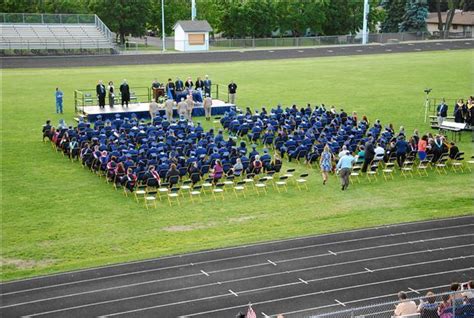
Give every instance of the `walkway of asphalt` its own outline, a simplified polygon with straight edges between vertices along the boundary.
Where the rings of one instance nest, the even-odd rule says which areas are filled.
[[[248,302],[252,303],[258,317],[273,316],[279,313],[285,313],[285,317],[299,317],[366,304],[369,297],[371,302],[394,300],[398,290],[407,290],[410,297],[428,290],[444,291],[452,281],[468,281],[474,277],[474,234],[472,230],[474,223],[474,215],[462,217],[386,226],[340,233],[300,238],[186,254],[41,277],[1,284],[1,317],[220,317],[234,317],[239,310],[245,312]]]
[[[390,44],[356,45],[313,47],[306,47],[286,49],[261,49],[234,51],[219,51],[192,53],[139,54],[135,55],[80,56],[28,57],[24,56],[0,58],[0,64],[2,68],[40,68],[63,67],[102,66],[157,64],[227,62],[238,61],[284,59],[341,56],[354,55],[377,54],[447,50],[474,49],[474,39],[430,41],[419,42]]]

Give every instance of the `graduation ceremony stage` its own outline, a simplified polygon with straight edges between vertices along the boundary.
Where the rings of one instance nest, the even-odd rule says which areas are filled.
[[[87,119],[87,121],[92,122],[96,120],[98,115],[101,115],[103,120],[108,119],[113,119],[117,113],[122,117],[129,116],[133,113],[136,114],[139,119],[145,119],[150,118],[149,109],[149,105],[148,101],[143,103],[129,103],[129,107],[122,107],[120,104],[116,105],[112,108],[107,105],[102,109],[98,106],[84,106],[78,107],[78,111],[84,115]],[[214,98],[212,105],[211,112],[211,116],[222,115],[226,112],[230,111],[231,108],[235,108],[235,104],[231,104]],[[199,117],[205,115],[204,109],[201,104],[196,103],[192,113],[192,117]],[[178,117],[176,106],[173,112],[174,117]],[[160,109],[160,115],[165,115],[165,109]]]

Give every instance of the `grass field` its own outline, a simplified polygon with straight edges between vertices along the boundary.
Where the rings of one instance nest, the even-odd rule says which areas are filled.
[[[446,176],[430,172],[430,177],[407,179],[397,175],[394,181],[363,182],[344,192],[340,191],[338,181],[334,175],[324,188],[316,171],[287,163],[284,168],[296,166],[299,172],[310,171],[309,191],[298,191],[293,185],[285,195],[272,191],[266,196],[252,195],[243,200],[227,194],[224,203],[215,203],[208,195],[202,204],[192,204],[186,199],[180,208],[159,204],[158,209],[148,211],[76,163],[72,163],[41,142],[41,126],[48,117],[55,123],[62,117],[72,124],[73,112],[73,89],[94,87],[98,79],[120,81],[125,77],[132,87],[149,85],[153,78],[163,79],[209,74],[214,83],[226,84],[232,79],[239,85],[237,103],[242,107],[271,107],[278,103],[289,104],[322,103],[341,106],[347,111],[357,111],[360,116],[366,114],[372,122],[378,117],[384,124],[391,122],[396,127],[403,125],[411,132],[416,126],[422,132],[429,131],[428,125],[423,123],[423,88],[433,87],[433,96],[450,98],[465,97],[473,92],[474,65],[473,50],[344,57],[210,64],[125,66],[84,68],[20,69],[1,70],[2,123],[1,132],[2,154],[2,222],[1,279],[6,280],[106,264],[259,241],[339,231],[356,228],[474,213],[473,173],[450,173]],[[61,116],[54,114],[54,89],[57,85],[65,92],[65,114]],[[465,132],[460,147],[469,157],[474,151],[470,135]]]

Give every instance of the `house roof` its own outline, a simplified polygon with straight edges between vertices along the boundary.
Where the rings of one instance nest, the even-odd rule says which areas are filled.
[[[210,32],[213,30],[212,28],[206,20],[179,20],[181,21],[177,21],[173,28],[174,30],[179,24],[185,32]]]
[[[468,12],[457,11],[454,16],[452,23],[454,25],[467,25],[474,26],[474,11],[466,11]],[[427,20],[425,21],[429,24],[438,24],[438,14],[435,12],[429,14]],[[443,12],[441,13],[442,17],[442,22],[444,23],[446,22],[447,12]]]

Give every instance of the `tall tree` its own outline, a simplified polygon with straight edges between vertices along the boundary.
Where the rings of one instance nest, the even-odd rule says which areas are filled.
[[[426,20],[428,13],[428,9],[427,0],[408,0],[405,7],[405,12],[402,23],[400,25],[400,32],[411,32],[426,31]]]
[[[104,22],[110,29],[119,35],[121,44],[125,44],[125,36],[130,33],[134,36],[141,36],[145,34],[146,28],[146,24],[150,11],[151,4],[149,0],[91,0],[90,7]]]
[[[394,33],[399,31],[400,24],[402,23],[404,14],[405,12],[406,0],[384,0],[381,4],[384,9],[385,9],[386,13],[386,17],[381,26],[381,31],[385,33]]]

